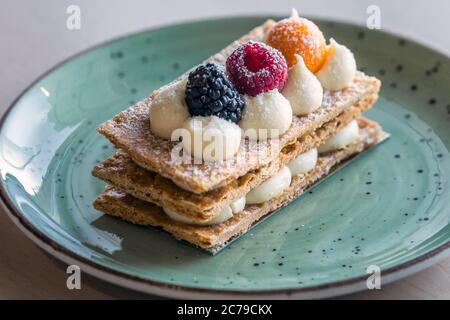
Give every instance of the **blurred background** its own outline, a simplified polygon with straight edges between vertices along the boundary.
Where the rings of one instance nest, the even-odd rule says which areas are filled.
[[[111,1],[107,0],[1,0],[0,8],[0,114],[4,111],[13,101],[32,81],[63,60],[89,47],[116,37],[153,27],[200,19],[241,15],[289,15],[291,8],[296,7],[301,15],[331,19],[365,25],[368,15],[366,11],[370,5],[379,6],[381,15],[381,29],[415,40],[450,55],[450,0],[316,0],[312,1],[292,0],[232,0],[222,1],[200,0],[126,0]],[[80,298],[141,297],[145,296],[110,285],[86,276],[83,280],[83,290],[74,292],[66,289],[64,268],[39,250],[0,212],[0,298]],[[450,298],[450,260],[448,259],[423,272],[385,287],[381,292],[368,292],[351,296],[350,298]],[[80,30],[70,30],[66,27],[67,9],[70,5],[77,5],[81,11]],[[396,48],[384,48],[391,51]]]
[[[117,1],[101,0],[2,0],[0,14],[0,68],[1,72],[0,101],[1,106],[9,105],[25,86],[48,69],[64,59],[95,44],[122,35],[153,27],[192,20],[224,16],[271,14],[288,15],[293,7],[297,8],[300,14],[351,22],[364,25],[368,16],[366,10],[369,5],[377,5],[381,11],[381,28],[421,42],[450,54],[450,18],[450,0],[338,0],[232,0],[222,1],[200,0],[121,0]],[[71,5],[78,5],[81,10],[81,29],[73,31],[66,28],[67,8]]]

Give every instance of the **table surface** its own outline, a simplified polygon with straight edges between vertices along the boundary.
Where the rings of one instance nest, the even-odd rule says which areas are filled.
[[[0,68],[2,75],[0,79],[0,114],[4,111],[28,84],[51,67],[73,54],[100,42],[125,34],[160,25],[209,17],[254,14],[287,14],[292,6],[296,6],[302,14],[364,24],[367,18],[366,9],[375,1],[355,0],[328,1],[324,0],[308,1],[291,0],[218,1],[198,0],[194,2],[181,0],[166,0],[159,4],[145,0],[135,0],[124,2],[114,2],[106,0],[45,0],[37,1],[15,0],[2,0],[0,14]],[[151,296],[124,289],[83,274],[81,290],[67,290],[65,266],[40,250],[15,227],[4,212],[0,212],[0,299],[45,299],[54,298],[67,299],[156,298]],[[450,0],[433,0],[434,9],[429,7],[429,1],[393,0],[377,0],[380,9],[382,29],[415,39],[450,55],[450,21],[446,15],[450,12]],[[344,297],[350,299],[450,299],[450,257],[421,272],[392,284],[384,285],[382,289],[363,292]],[[81,10],[81,30],[69,31],[66,27],[66,8],[72,4],[78,5]]]

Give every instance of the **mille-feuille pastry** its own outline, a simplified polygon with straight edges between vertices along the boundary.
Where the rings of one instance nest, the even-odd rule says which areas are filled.
[[[107,182],[107,189],[94,201],[94,208],[131,222],[161,228],[176,237],[211,252],[215,253],[272,212],[288,203],[353,157],[380,141],[383,134],[379,125],[361,117],[362,113],[372,106],[378,96],[380,81],[357,71],[354,57],[350,50],[332,39],[328,47],[320,30],[310,21],[300,17],[294,12],[292,16],[279,22],[268,21],[175,81],[155,91],[147,98],[119,114],[99,127],[98,131],[108,138],[120,150],[94,168],[93,175]]]
[[[382,137],[380,128],[376,123],[363,119],[359,119],[360,130],[358,139],[349,145],[331,152],[321,154],[318,158],[315,166],[304,174],[292,175],[290,185],[279,194],[269,200],[253,204],[236,204],[241,208],[222,222],[209,225],[195,224],[177,213],[160,207],[150,202],[143,201],[128,194],[108,184],[106,189],[95,201],[94,205],[97,209],[135,224],[155,227],[167,232],[176,238],[187,242],[214,254],[218,252],[263,219],[278,209],[284,206],[342,166],[350,159],[379,142]],[[278,180],[288,179],[289,174],[285,171],[292,170],[285,168],[274,177]],[[304,165],[305,161],[299,164],[300,170]],[[295,168],[296,164],[288,166]]]

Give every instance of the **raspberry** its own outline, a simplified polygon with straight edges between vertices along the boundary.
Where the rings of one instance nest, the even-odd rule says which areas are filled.
[[[245,102],[232,84],[228,81],[222,68],[215,64],[211,63],[205,65],[201,65],[189,74],[186,89],[186,96],[185,100],[187,104],[189,112],[191,116],[216,116],[235,123],[239,122],[242,116],[242,112],[245,106]]]
[[[283,55],[277,50],[263,43],[251,41],[238,47],[228,58],[226,62],[226,66],[230,80],[241,94],[247,94],[251,96],[255,96],[261,93],[275,89],[282,90],[287,80],[287,64]]]

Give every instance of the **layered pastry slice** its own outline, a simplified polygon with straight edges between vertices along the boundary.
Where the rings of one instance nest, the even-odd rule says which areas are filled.
[[[380,81],[357,71],[355,59],[349,49],[332,39],[327,44],[319,28],[310,21],[299,17],[294,10],[292,17],[277,22],[269,20],[171,83],[155,91],[147,98],[117,115],[97,129],[118,148],[117,152],[94,168],[93,175],[107,182],[106,190],[93,202],[96,209],[133,223],[160,228],[178,238],[213,253],[217,252],[271,213],[288,203],[362,152],[381,141],[385,136],[378,124],[362,117],[362,113],[371,107],[377,99]]]

